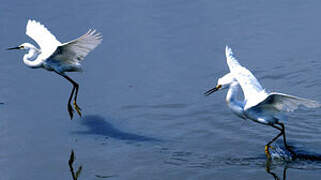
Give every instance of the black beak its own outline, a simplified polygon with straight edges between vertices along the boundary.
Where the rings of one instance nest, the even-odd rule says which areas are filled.
[[[5,49],[7,50],[11,50],[20,49],[19,45],[18,47],[16,47]]]
[[[217,86],[205,92],[204,95],[208,96],[218,90],[222,87],[221,85],[217,85]]]

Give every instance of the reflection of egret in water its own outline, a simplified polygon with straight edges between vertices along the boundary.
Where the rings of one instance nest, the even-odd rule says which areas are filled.
[[[82,165],[78,166],[78,168],[76,167],[74,167],[74,163],[76,159],[76,157],[74,151],[75,150],[72,150],[68,161],[69,169],[72,176],[72,179],[74,180],[78,180],[79,177],[82,171],[83,167]],[[106,179],[107,178],[115,177],[115,175],[100,175],[96,174],[95,177],[100,178]]]
[[[81,171],[82,171],[82,167],[81,164],[78,168],[74,168],[78,170],[75,171],[73,166],[75,159],[75,155],[73,150],[72,149],[68,163],[69,165],[70,170],[73,180],[77,180],[80,175]]]
[[[287,169],[291,168],[296,169],[321,170],[321,154],[313,152],[309,152],[292,146],[292,149],[296,155],[294,160],[289,152],[285,149],[285,148],[278,145],[274,145],[271,149],[271,159],[267,159],[265,166],[265,168],[266,172],[273,176],[275,180],[281,180],[280,176],[281,178],[282,176],[282,180],[286,180],[287,170]],[[279,166],[283,167],[283,173],[279,173],[279,176],[276,172],[272,171],[272,166]]]
[[[265,168],[267,173],[272,175],[273,176],[275,180],[281,180],[279,176],[274,172],[271,171],[272,160],[270,159],[269,158],[266,162],[266,164]],[[286,180],[286,174],[288,167],[287,165],[284,165],[283,170],[283,176],[282,180]]]
[[[218,156],[214,154],[204,154],[185,150],[181,151],[176,149],[166,148],[161,148],[160,152],[167,155],[167,157],[164,163],[172,166],[176,166],[190,168],[213,169],[223,169],[223,170],[231,168],[238,169],[245,169],[243,168],[251,169],[252,172],[257,170],[264,173],[258,174],[255,176],[265,175],[264,169],[269,175],[273,176],[275,180],[280,180],[285,179],[292,171],[287,172],[288,169],[293,169],[303,171],[321,171],[321,154],[314,153],[301,150],[298,148],[293,149],[297,155],[296,160],[289,160],[289,161],[275,158],[276,152],[280,152],[286,148],[280,147],[276,145],[275,147],[280,148],[276,151],[273,147],[271,150],[274,154],[273,153],[275,159],[271,158],[267,159],[263,153],[256,155],[248,157],[236,158],[229,156],[231,155]],[[259,179],[265,179],[263,178],[256,178]],[[213,179],[219,179],[218,177]]]
[[[167,157],[164,163],[173,165],[178,166],[183,166],[193,168],[203,168],[207,169],[218,168],[227,168],[232,166],[236,166],[261,167],[265,167],[267,158],[264,155],[264,154],[247,157],[231,157],[230,155],[218,156],[214,154],[206,154],[189,151],[172,149],[167,147],[160,147],[159,152],[166,155]],[[273,157],[269,159],[273,164],[273,166],[280,166],[288,163],[289,168],[302,169],[317,170],[321,170],[321,154],[313,152],[308,152],[294,147],[293,149],[297,156],[296,160],[286,159],[286,158],[282,151],[286,151],[288,153],[285,149],[286,148],[275,145],[274,148],[271,148]],[[290,157],[290,153],[288,156]]]

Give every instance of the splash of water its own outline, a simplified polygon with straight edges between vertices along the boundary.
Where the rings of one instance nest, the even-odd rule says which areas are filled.
[[[275,144],[271,149],[270,147],[270,152],[271,158],[275,160],[290,161],[294,160],[294,159],[293,155],[289,151],[284,148],[279,146],[280,145]]]
[[[270,154],[272,159],[275,160],[285,161],[304,160],[315,161],[320,162],[321,160],[321,155],[320,153],[312,152],[307,151],[300,148],[295,147],[291,146],[291,152],[284,147],[277,144],[274,144],[272,148],[270,148]]]

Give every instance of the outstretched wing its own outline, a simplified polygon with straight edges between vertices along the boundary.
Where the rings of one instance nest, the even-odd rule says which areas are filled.
[[[266,98],[267,94],[258,81],[250,71],[244,67],[239,64],[239,63],[233,55],[232,49],[227,46],[226,47],[226,53],[227,63],[231,73],[232,73],[239,83],[243,91],[246,102],[246,107],[244,108],[249,108],[249,107],[257,104]]]
[[[79,62],[85,58],[88,54],[88,53],[98,46],[101,42],[102,41],[102,37],[100,33],[96,33],[96,30],[89,30],[88,32],[77,39],[74,40],[69,42],[65,43],[58,47],[55,53],[51,58],[56,60],[65,62],[66,63],[75,64],[79,64]]]
[[[300,106],[303,106],[309,108],[316,108],[321,106],[321,105],[319,102],[307,99],[289,95],[287,94],[272,92],[267,97],[267,98],[256,106],[255,107],[273,108],[274,109],[278,111],[289,112],[291,112],[295,110]]]
[[[41,49],[41,53],[39,58],[45,59],[52,55],[55,51],[57,47],[61,45],[61,44],[56,38],[53,34],[51,34],[45,26],[34,20],[28,20],[28,22],[26,28],[26,35],[27,35],[35,41],[37,42]]]

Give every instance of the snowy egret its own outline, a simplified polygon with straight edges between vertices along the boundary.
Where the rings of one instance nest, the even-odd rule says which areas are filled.
[[[100,33],[98,33],[94,30],[90,30],[79,38],[66,43],[59,42],[53,34],[51,34],[45,26],[34,20],[29,20],[26,27],[26,34],[39,44],[40,49],[36,48],[36,47],[29,43],[24,43],[16,47],[12,48],[8,48],[8,50],[20,49],[23,50],[28,50],[28,53],[24,55],[23,60],[24,63],[31,68],[43,68],[49,71],[54,71],[54,72],[68,80],[73,86],[68,102],[67,108],[71,119],[73,118],[73,114],[74,110],[71,105],[71,101],[74,96],[73,105],[78,114],[81,116],[81,110],[77,103],[77,98],[78,94],[79,84],[66,75],[65,72],[78,72],[82,71],[80,62],[84,59],[87,54],[101,43],[102,37]]]
[[[282,135],[285,148],[295,157],[294,153],[287,144],[284,125],[281,121],[285,119],[281,112],[291,112],[298,108],[301,105],[310,108],[315,108],[320,107],[320,103],[315,101],[302,98],[281,93],[275,92],[268,93],[264,90],[259,82],[249,70],[239,64],[239,63],[233,55],[232,50],[228,47],[226,47],[226,56],[227,62],[230,72],[224,76],[218,79],[217,86],[204,93],[207,96],[220,89],[229,88],[227,93],[226,100],[228,106],[235,114],[244,119],[249,119],[255,122],[271,126],[279,130],[281,132],[265,145],[265,153],[270,159],[269,147],[274,141]],[[244,101],[238,100],[238,95],[240,87],[243,89]]]

